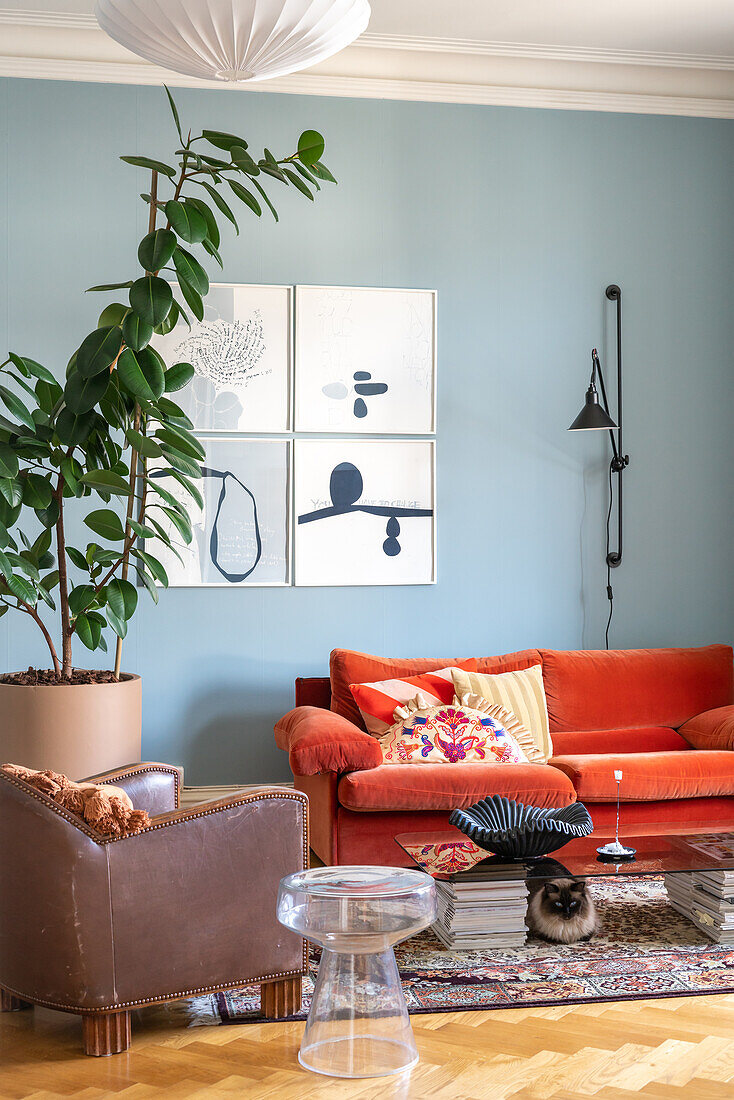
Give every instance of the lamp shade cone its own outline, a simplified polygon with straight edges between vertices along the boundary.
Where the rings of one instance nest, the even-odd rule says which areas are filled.
[[[618,426],[599,402],[598,394],[595,388],[591,387],[587,391],[584,407],[569,427],[569,431],[586,430],[607,430],[616,429]]]
[[[369,0],[97,0],[95,13],[101,29],[127,49],[153,63],[185,75],[206,80],[254,81],[283,76],[303,69],[326,59],[350,44],[366,29],[370,16]]]

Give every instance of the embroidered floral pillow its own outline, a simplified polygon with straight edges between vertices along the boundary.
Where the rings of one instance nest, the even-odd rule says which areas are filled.
[[[426,707],[423,697],[419,695],[405,706],[395,709],[396,722],[381,740],[384,764],[421,763],[527,763],[528,759],[515,738],[506,728],[513,725],[513,716],[502,707],[490,705],[475,697],[467,696],[462,703],[455,697],[453,703]],[[484,705],[484,710],[468,705],[477,702]]]

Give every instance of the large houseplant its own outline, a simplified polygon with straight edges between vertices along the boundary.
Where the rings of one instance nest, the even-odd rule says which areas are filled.
[[[157,542],[176,550],[176,539],[188,543],[193,536],[187,509],[163,482],[173,477],[188,498],[202,502],[197,483],[203,451],[185,414],[170,395],[188,384],[195,371],[188,363],[166,364],[151,344],[155,334],[168,333],[180,317],[202,319],[210,279],[192,249],[199,249],[222,267],[219,251],[221,217],[238,233],[236,205],[259,217],[266,206],[277,221],[277,212],[266,188],[286,185],[312,200],[322,181],[336,182],[322,162],[324,140],[315,130],[304,131],[293,154],[279,160],[267,148],[256,162],[241,136],[209,130],[184,136],[175,102],[166,88],[178,140],[173,163],[143,156],[122,156],[122,161],[150,172],[150,190],[141,196],[148,209],[148,231],[137,248],[141,272],[129,280],[92,287],[92,291],[120,291],[125,300],[108,304],[70,359],[63,384],[46,367],[24,355],[11,353],[0,368],[0,558],[0,616],[11,611],[31,619],[39,629],[53,667],[0,677],[0,756],[33,767],[51,767],[77,775],[137,758],[140,750],[140,681],[121,673],[121,646],[143,585],[157,603],[159,586],[168,585],[165,569],[154,553]],[[89,650],[106,650],[109,632],[116,640],[114,666],[110,671],[76,670],[71,662],[74,638]],[[69,542],[68,507],[82,510],[86,534]],[[149,476],[148,461],[154,460],[167,478]]]

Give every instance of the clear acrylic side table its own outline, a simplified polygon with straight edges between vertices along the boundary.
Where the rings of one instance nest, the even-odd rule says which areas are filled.
[[[316,1073],[349,1078],[385,1076],[407,1070],[418,1062],[418,1055],[392,946],[418,932],[436,919],[436,901],[434,880],[422,872],[400,868],[363,866],[337,866],[295,873],[281,880],[277,906],[277,918],[284,925],[321,946],[322,955],[308,1019],[299,1054],[300,1064]]]

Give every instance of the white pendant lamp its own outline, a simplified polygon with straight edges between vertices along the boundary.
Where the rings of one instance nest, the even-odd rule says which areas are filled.
[[[134,53],[162,67],[196,78],[227,81],[258,81],[289,74],[313,65],[335,54],[356,39],[367,27],[370,15],[369,0],[96,0],[95,14],[100,27],[113,39]]]

